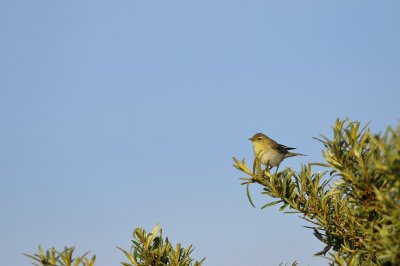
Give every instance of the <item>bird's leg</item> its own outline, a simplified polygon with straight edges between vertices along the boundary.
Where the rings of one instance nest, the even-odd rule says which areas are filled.
[[[272,168],[273,167],[269,165],[269,160],[266,164],[266,169],[269,173],[270,171]]]
[[[278,164],[276,169],[275,174],[277,174],[279,168],[279,164]]]

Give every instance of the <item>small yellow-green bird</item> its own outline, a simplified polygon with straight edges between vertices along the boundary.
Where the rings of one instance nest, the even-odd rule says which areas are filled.
[[[264,134],[262,133],[257,133],[252,137],[248,139],[252,141],[255,156],[259,156],[262,163],[271,168],[279,165],[284,159],[295,156],[307,156],[299,153],[293,153],[289,151],[295,149],[278,143]]]

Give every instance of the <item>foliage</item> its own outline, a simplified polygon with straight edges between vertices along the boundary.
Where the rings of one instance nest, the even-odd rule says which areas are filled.
[[[157,224],[153,229],[152,232],[147,234],[142,228],[135,228],[133,235],[133,241],[132,251],[128,252],[123,249],[118,247],[125,255],[129,259],[130,263],[121,262],[122,265],[127,266],[201,266],[205,258],[200,261],[195,261],[190,256],[193,250],[192,244],[186,248],[182,248],[181,244],[177,244],[174,248],[167,238],[163,240],[162,235],[162,231]],[[94,266],[95,264],[96,257],[94,256],[90,259],[86,257],[88,252],[79,257],[73,258],[74,247],[68,248],[67,247],[61,252],[59,252],[53,247],[45,252],[39,246],[39,253],[33,255],[23,254],[33,260],[32,264],[38,266]]]
[[[134,240],[132,240],[133,245],[131,252],[129,252],[121,248],[119,248],[125,255],[129,259],[130,263],[121,262],[125,266],[162,266],[166,265],[177,266],[200,266],[205,259],[204,258],[200,261],[195,261],[190,256],[193,250],[192,244],[183,249],[179,243],[174,247],[166,237],[165,242],[162,237],[162,231],[157,224],[153,229],[151,233],[146,233],[145,229],[138,228],[134,230],[133,235]]]
[[[73,254],[75,247],[65,247],[63,251],[61,252],[56,251],[54,247],[51,248],[44,253],[43,249],[39,246],[38,254],[33,255],[23,254],[33,260],[32,264],[38,266],[80,266],[78,265],[87,266],[94,266],[96,258],[94,254],[91,259],[86,257],[88,252],[79,257],[73,258]]]
[[[325,255],[330,250],[334,251],[331,254],[332,265],[400,265],[400,127],[394,128],[388,128],[384,134],[373,134],[366,128],[360,129],[360,123],[347,120],[341,121],[337,120],[333,128],[333,139],[331,140],[323,136],[320,140],[326,149],[322,152],[327,163],[313,163],[302,166],[301,170],[297,172],[287,167],[284,171],[274,173],[262,168],[259,157],[255,159],[252,172],[247,166],[244,160],[240,161],[234,158],[234,167],[245,173],[248,177],[242,179],[247,187],[247,195],[253,206],[248,189],[250,184],[256,183],[264,188],[262,193],[276,199],[264,205],[261,209],[277,204],[281,204],[281,212],[289,207],[288,213],[300,213],[302,218],[311,223],[310,227],[317,238],[325,244],[325,248],[315,255]],[[326,168],[324,172],[312,171],[316,166]]]

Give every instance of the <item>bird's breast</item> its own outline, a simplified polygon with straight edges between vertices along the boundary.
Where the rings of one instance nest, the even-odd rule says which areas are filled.
[[[268,151],[263,151],[261,157],[261,162],[266,165],[268,165],[273,167],[277,166],[282,162],[284,158],[284,154],[278,152],[274,150],[266,150]]]

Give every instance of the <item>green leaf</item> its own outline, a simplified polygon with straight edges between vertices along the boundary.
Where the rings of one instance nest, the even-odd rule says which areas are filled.
[[[284,203],[284,205],[279,208],[279,211],[283,211],[289,204],[288,203]]]
[[[272,206],[277,204],[283,202],[283,200],[279,200],[277,201],[271,202],[266,204],[261,207],[261,209],[265,209],[264,208]]]
[[[323,250],[314,254],[314,256],[326,255],[326,253],[330,250],[331,246],[327,245]]]
[[[256,208],[256,207],[253,202],[251,198],[250,192],[249,189],[249,184],[247,184],[246,187],[246,193],[249,201],[251,205],[255,208]]]

